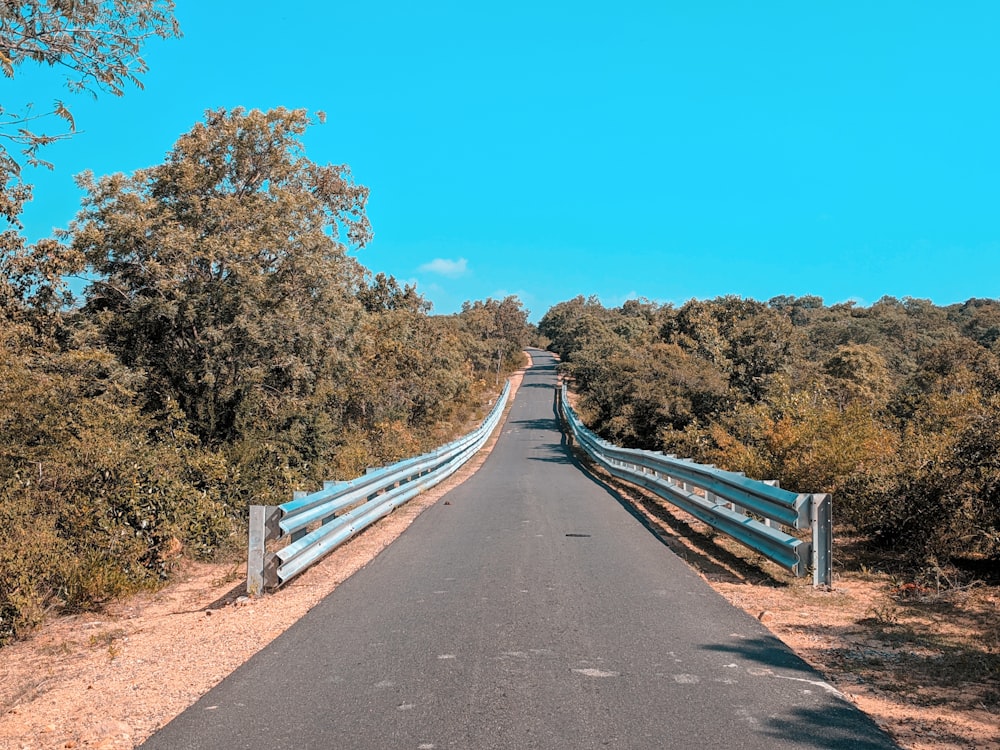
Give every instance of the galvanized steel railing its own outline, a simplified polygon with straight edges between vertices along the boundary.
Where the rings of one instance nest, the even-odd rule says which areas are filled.
[[[309,494],[296,492],[292,501],[276,506],[251,505],[250,510],[247,579],[247,591],[252,595],[280,586],[360,531],[425,490],[439,483],[455,472],[483,446],[499,422],[508,398],[510,386],[509,380],[492,410],[476,430],[429,453],[369,471],[365,475],[346,482],[325,482],[322,490]],[[272,552],[266,550],[267,542],[284,539],[290,543]]]
[[[742,475],[656,452],[621,448],[605,441],[584,426],[568,403],[565,384],[563,384],[560,402],[564,416],[578,445],[594,460],[614,476],[645,488],[751,549],[758,552],[798,576],[803,576],[811,566],[814,586],[829,586],[832,582],[832,539],[831,496],[827,494],[800,494],[781,489],[775,483],[753,480]],[[785,526],[793,530],[811,529],[810,542],[780,529]]]

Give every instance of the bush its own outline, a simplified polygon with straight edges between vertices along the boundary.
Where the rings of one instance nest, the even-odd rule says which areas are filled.
[[[593,299],[578,298],[555,306],[543,318],[539,329],[557,345],[579,395],[582,415],[606,438],[623,445],[675,453],[763,479],[778,479],[783,487],[799,492],[833,492],[837,522],[852,524],[875,545],[916,564],[970,554],[1000,559],[1000,360],[996,348],[1000,304],[980,299],[942,309],[922,300],[884,298],[867,309],[848,304],[825,307],[818,298],[776,298],[768,305],[726,296],[716,300],[690,302],[677,309],[639,303],[608,311]]]
[[[195,555],[210,555],[233,534],[233,513],[227,513],[219,499],[222,485],[219,461],[195,452],[193,438],[176,421],[162,415],[144,414],[134,404],[137,378],[101,350],[61,352],[41,349],[25,355],[9,348],[0,349],[0,416],[5,441],[0,460],[0,642],[19,635],[37,623],[44,612],[52,608],[91,609],[116,596],[161,583],[167,577],[171,561],[185,548]]]

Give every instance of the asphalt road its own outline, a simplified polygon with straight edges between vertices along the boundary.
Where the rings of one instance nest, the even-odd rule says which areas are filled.
[[[145,743],[148,750],[331,748],[386,750],[585,748],[842,748],[872,750],[897,746],[754,619],[721,599],[627,510],[615,494],[577,465],[559,430],[554,404],[555,364],[550,354],[536,351],[493,452],[475,475],[422,514],[399,539],[276,640]]]

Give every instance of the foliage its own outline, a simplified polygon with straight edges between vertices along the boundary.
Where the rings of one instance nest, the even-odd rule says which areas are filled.
[[[225,542],[235,527],[215,500],[219,471],[209,458],[195,455],[193,438],[169,415],[144,414],[135,404],[142,377],[122,367],[109,352],[83,344],[64,351],[46,342],[34,342],[9,322],[3,327],[0,345],[0,433],[4,438],[0,463],[0,642],[20,633],[52,605],[76,609],[96,606],[106,599],[139,586],[154,585],[167,574],[169,564],[184,539],[193,555],[215,550]]]
[[[661,335],[666,341],[678,344],[685,350],[709,362],[728,378],[732,387],[746,400],[753,402],[759,401],[767,391],[769,377],[783,370],[789,355],[791,323],[785,316],[756,301],[727,296],[710,302],[689,301],[665,321]]]
[[[473,369],[484,373],[492,371],[494,375],[494,383],[499,383],[502,372],[516,367],[520,359],[520,353],[527,342],[529,331],[527,321],[528,311],[524,310],[521,301],[515,296],[507,296],[503,300],[467,301],[463,304],[459,317],[464,328],[478,344],[470,353]]]
[[[867,309],[848,304],[826,307],[818,297],[776,297],[766,304],[730,296],[706,301],[693,300],[678,308],[634,301],[616,309],[606,309],[595,299],[578,298],[555,305],[539,322],[539,332],[561,356],[578,392],[582,411],[594,428],[618,444],[677,453],[762,478],[776,478],[789,490],[835,493],[838,519],[852,523],[877,545],[893,549],[916,564],[966,554],[1000,556],[1000,469],[996,427],[1000,427],[1000,302],[981,299],[941,308],[923,300],[883,298]]]
[[[358,248],[370,240],[371,231],[364,213],[368,190],[352,183],[347,166],[319,166],[305,158],[298,140],[311,122],[304,110],[243,111],[214,111],[180,139],[163,164],[128,176],[119,174],[97,179],[86,173],[78,180],[87,193],[82,214],[71,227],[72,249],[84,264],[83,272],[96,279],[86,292],[86,311],[96,319],[109,343],[127,365],[144,368],[151,376],[151,394],[158,409],[166,399],[176,400],[205,444],[224,442],[288,409],[287,401],[312,395],[323,372],[335,369],[364,309],[356,297],[363,271],[336,239],[340,232]]]
[[[306,158],[299,139],[311,122],[305,111],[214,111],[180,139],[163,164],[128,175],[79,178],[88,194],[78,218],[62,236],[0,257],[0,643],[21,636],[48,612],[99,607],[110,598],[163,582],[179,556],[209,557],[241,544],[248,505],[284,503],[295,489],[307,489],[430,449],[471,428],[496,392],[496,380],[518,364],[516,355],[527,335],[526,314],[517,298],[471,302],[459,316],[433,316],[417,290],[381,273],[374,276],[346,252],[365,245],[372,235],[365,212],[368,190],[354,183],[346,166],[317,166]],[[68,292],[66,274],[86,275],[91,281],[80,306]]]
[[[77,2],[70,0],[30,0],[26,2],[0,4],[0,68],[6,78],[14,78],[22,66],[29,62],[58,68],[64,72],[67,86],[72,93],[87,92],[95,96],[99,90],[120,97],[129,82],[141,88],[141,76],[147,72],[147,66],[140,54],[142,47],[152,37],[168,38],[180,36],[179,27],[173,15],[173,0],[112,0]],[[73,117],[64,102],[56,100],[51,109],[38,113],[30,103],[25,111],[13,111],[0,106],[0,136],[19,150],[21,158],[29,165],[52,166],[39,156],[39,148],[69,136],[76,129]],[[10,225],[2,237],[2,249],[8,251],[19,248],[18,220],[25,202],[31,199],[31,188],[21,180],[22,164],[8,149],[0,145],[0,216]],[[37,131],[37,123],[52,118],[60,121],[70,131],[56,134]]]
[[[69,71],[67,82],[71,91],[93,91],[98,88],[120,96],[127,81],[141,87],[139,76],[148,70],[139,54],[144,43],[150,36],[167,37],[180,35],[179,27],[173,16],[174,4],[171,0],[106,0],[99,2],[82,2],[51,0],[29,0],[17,3],[5,3],[0,10],[0,45],[3,49],[0,65],[6,77],[13,78],[17,68],[27,61],[62,67]]]

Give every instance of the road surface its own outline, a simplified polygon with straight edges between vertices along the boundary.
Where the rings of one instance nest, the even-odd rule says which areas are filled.
[[[418,517],[400,538],[272,643],[144,744],[148,750],[319,749],[440,749],[738,748],[742,750],[797,748],[889,749],[897,746],[753,618],[729,605],[638,521],[611,490],[582,469],[565,443],[554,411],[555,362],[550,354],[533,350],[534,366],[527,372],[498,441],[481,470]]]

